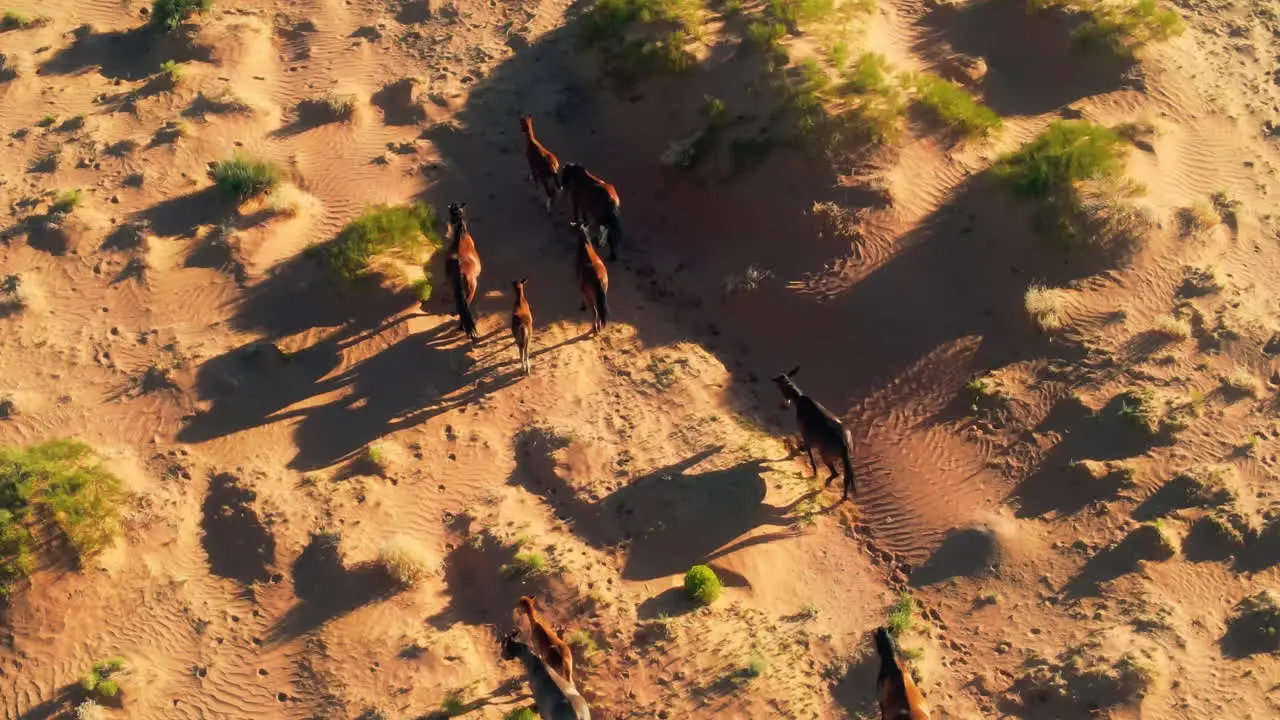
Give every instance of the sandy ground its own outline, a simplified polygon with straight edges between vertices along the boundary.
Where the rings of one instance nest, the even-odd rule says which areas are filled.
[[[456,693],[469,717],[495,718],[530,701],[517,666],[497,657],[517,596],[537,594],[558,629],[590,633],[601,651],[580,664],[579,684],[599,717],[835,718],[876,716],[869,634],[904,588],[923,604],[907,639],[936,717],[1276,717],[1280,710],[1280,660],[1238,651],[1227,638],[1231,609],[1250,592],[1280,585],[1278,534],[1228,553],[1198,534],[1201,509],[1180,506],[1167,483],[1178,469],[1225,467],[1246,515],[1262,527],[1276,516],[1280,442],[1271,333],[1280,328],[1275,180],[1280,118],[1280,18],[1262,0],[1181,3],[1189,31],[1127,63],[1076,60],[1060,19],[1028,16],[1019,3],[881,0],[864,41],[903,68],[933,68],[942,42],[989,64],[981,92],[1006,123],[991,139],[955,145],[913,124],[894,152],[852,167],[781,149],[754,171],[722,181],[675,173],[657,162],[670,142],[694,130],[703,93],[742,94],[743,62],[717,52],[693,78],[657,78],[627,98],[606,91],[576,41],[563,1],[218,3],[189,41],[148,41],[142,2],[16,2],[12,9],[50,18],[44,26],[0,32],[0,50],[17,75],[0,82],[0,274],[21,273],[29,307],[0,319],[0,387],[17,409],[0,427],[5,444],[74,436],[92,442],[133,492],[120,542],[80,571],[43,566],[8,607],[0,659],[0,705],[6,718],[52,718],[68,712],[68,688],[96,658],[126,656],[126,707],[112,716],[139,718],[428,718]],[[984,173],[995,158],[1032,138],[1065,108],[1103,124],[1148,119],[1156,134],[1128,163],[1159,223],[1131,263],[1089,274],[1042,250],[1022,208]],[[462,343],[440,295],[422,313],[402,289],[341,293],[302,254],[371,204],[419,198],[436,206],[466,200],[482,260],[479,345]],[[580,161],[621,188],[628,245],[611,275],[614,324],[593,340],[578,305],[563,207],[551,223],[527,184],[516,118],[526,111],[561,159]],[[834,490],[813,500],[806,467],[785,457],[793,422],[766,378],[800,363],[799,384],[843,416],[854,432],[861,497],[838,507]],[[282,217],[251,204],[229,215],[211,191],[205,166],[239,149],[274,159],[297,191],[297,213]],[[1134,443],[1115,418],[1116,394],[1138,385],[1200,399],[1199,418],[1172,445]],[[397,591],[374,564],[380,544],[401,534],[428,547],[438,567],[421,587]],[[1049,339],[1028,325],[1021,296],[1033,279],[1069,289],[1069,329]],[[509,337],[510,281],[525,275],[537,325],[532,377],[522,378]],[[298,119],[297,104],[333,88],[360,98],[353,122],[313,125]],[[693,563],[710,563],[728,586],[720,603],[694,611],[675,588]],[[1222,190],[1240,202],[1233,221],[1182,233],[1178,214]],[[1125,536],[1156,517],[1181,546],[1169,561],[1139,560]],[[41,231],[42,193],[81,187],[86,200],[60,232]],[[1192,337],[1154,348],[1148,328],[1179,305],[1194,318]],[[404,77],[421,77],[430,96],[416,109],[398,105],[381,89]],[[523,580],[503,571],[522,547],[545,555],[549,571]],[[1122,489],[1092,475],[1082,460],[1129,463],[1135,481]],[[1135,694],[1114,677],[1121,657],[1141,657],[1152,678]],[[1000,404],[974,410],[964,384],[986,375],[1004,391]],[[1187,267],[1212,267],[1222,287],[1185,298]],[[753,266],[769,273],[753,291],[727,294],[725,283]],[[1224,392],[1220,379],[1243,372],[1258,383],[1254,396]],[[168,58],[188,60],[175,87],[153,80]],[[372,443],[387,460],[380,474],[359,462]],[[867,178],[888,189],[890,203],[868,204]],[[1060,693],[1032,682],[1045,667],[1058,674]],[[739,670],[762,658],[766,671],[745,681]]]

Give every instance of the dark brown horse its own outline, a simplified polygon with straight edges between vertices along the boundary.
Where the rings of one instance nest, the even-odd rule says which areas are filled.
[[[816,450],[831,473],[824,485],[829,487],[833,479],[840,473],[837,464],[842,467],[844,474],[844,492],[842,500],[848,499],[851,490],[856,497],[857,491],[851,459],[851,440],[841,421],[822,405],[803,393],[791,379],[800,371],[798,366],[788,372],[771,378],[778,386],[786,406],[794,404],[801,435],[800,450],[807,453],[815,478],[818,472],[814,452]]]
[[[446,275],[452,287],[455,301],[455,313],[460,317],[460,327],[473,342],[479,337],[471,306],[477,290],[478,280],[482,267],[473,239],[468,229],[464,211],[466,202],[449,204],[450,245],[445,261]]]
[[[556,156],[543,145],[539,141],[535,136],[531,116],[524,115],[520,117],[520,129],[526,140],[526,155],[530,170],[529,179],[546,195],[546,209],[549,215],[552,209],[552,205],[560,190],[559,172],[560,164]]]
[[[578,164],[569,163],[562,166],[560,173],[560,186],[568,193],[571,204],[573,220],[598,230],[601,244],[608,244],[610,252],[610,261],[616,261],[623,237],[620,222],[620,198],[614,186],[594,175]]]
[[[608,275],[605,267],[595,250],[586,226],[576,222],[570,222],[571,227],[580,233],[575,266],[577,278],[583,299],[583,310],[590,308],[593,314],[592,332],[596,333],[607,325],[609,314],[607,297],[608,287]]]
[[[892,638],[886,628],[880,627],[875,632],[875,644],[881,663],[877,681],[877,692],[882,720],[929,720],[930,716],[924,697],[898,655]]]
[[[573,663],[572,652],[568,645],[559,638],[542,619],[537,610],[534,598],[527,596],[521,596],[518,602],[518,610],[523,612],[527,617],[530,628],[530,644],[534,651],[552,669],[569,682],[573,683]]]
[[[513,339],[518,350],[521,364],[525,375],[530,375],[530,359],[529,355],[531,339],[533,330],[533,320],[525,289],[526,278],[512,282],[515,298],[511,321],[511,328]]]

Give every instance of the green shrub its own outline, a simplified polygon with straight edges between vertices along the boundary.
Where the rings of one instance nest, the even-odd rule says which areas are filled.
[[[847,74],[844,88],[845,92],[870,93],[885,93],[893,90],[888,62],[883,54],[868,52],[860,56]]]
[[[705,13],[702,3],[695,0],[600,0],[582,16],[581,37],[585,45],[601,53],[605,71],[618,85],[625,87],[633,84],[645,75],[660,71],[680,72],[691,68],[696,60],[687,47],[697,38]]]
[[[835,0],[770,0],[769,9],[769,15],[784,23],[788,28],[799,29],[802,24],[807,24],[821,20],[831,14],[835,8]]]
[[[537,713],[529,707],[515,709],[507,713],[503,716],[503,720],[539,720]]]
[[[980,103],[965,89],[959,85],[927,73],[921,73],[914,78],[918,102],[932,112],[941,122],[967,136],[981,135],[999,127],[1001,123],[999,116],[988,107]]]
[[[0,550],[0,596],[6,596],[10,583],[31,571],[31,527],[37,518],[34,510],[56,528],[81,558],[87,557],[106,546],[114,536],[118,520],[118,504],[123,497],[119,480],[99,466],[89,446],[74,440],[56,440],[22,449],[14,447],[0,448]]]
[[[722,586],[719,579],[711,568],[704,565],[695,565],[688,570],[684,579],[684,588],[687,595],[696,602],[703,605],[708,605],[716,601],[722,593]]]
[[[160,73],[166,77],[172,83],[177,83],[181,79],[183,72],[183,64],[174,60],[165,60],[160,67]]]
[[[591,634],[584,630],[577,630],[565,636],[565,641],[572,649],[577,657],[581,660],[589,663],[591,658],[599,651],[597,645]]]
[[[165,31],[174,31],[194,14],[207,12],[212,6],[212,0],[155,0],[151,16],[153,25]]]
[[[1073,31],[1072,39],[1081,45],[1105,47],[1121,55],[1129,55],[1135,50],[1149,43],[1167,40],[1180,34],[1184,29],[1183,21],[1175,11],[1158,8],[1154,0],[1140,0],[1132,4],[1113,3],[1093,0],[1087,3],[1080,3],[1089,15],[1089,19]]]
[[[910,592],[902,591],[890,607],[887,618],[886,627],[893,636],[897,637],[911,628],[914,624],[914,613],[918,604]]]
[[[116,673],[124,669],[124,659],[118,656],[95,662],[90,671],[81,676],[80,685],[86,693],[94,693],[101,697],[114,697],[119,694],[120,688],[117,681],[111,678]]]
[[[1047,130],[1017,151],[1002,158],[996,165],[996,172],[1019,193],[1030,197],[1047,198],[1068,192],[1074,182],[1116,176],[1121,172],[1125,144],[1123,138],[1110,129],[1082,120],[1060,120],[1052,123]]]
[[[523,551],[516,554],[511,563],[504,566],[503,570],[507,575],[528,577],[543,574],[547,568],[545,557],[537,551]]]
[[[242,155],[236,155],[229,159],[217,162],[211,170],[211,176],[218,190],[226,197],[240,202],[268,193],[279,185],[281,175],[278,167],[272,162]]]
[[[439,246],[439,240],[434,229],[435,217],[431,207],[417,202],[411,205],[391,206],[382,205],[371,208],[345,226],[334,240],[320,248],[322,258],[332,272],[340,278],[353,281],[369,274],[371,261],[377,256],[395,252],[407,254]],[[424,278],[414,289],[422,300],[430,296],[430,282]]]
[[[49,212],[52,214],[66,214],[71,212],[81,204],[83,195],[79,188],[59,193],[50,207]]]
[[[32,17],[13,10],[6,10],[0,18],[0,30],[24,29],[36,27],[44,24],[48,22],[49,18],[42,16]]]

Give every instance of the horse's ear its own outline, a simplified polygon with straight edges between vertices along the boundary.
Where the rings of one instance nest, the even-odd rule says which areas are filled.
[[[462,202],[457,205],[458,209],[463,209],[467,206],[467,202]]]
[[[520,284],[523,285],[527,283],[529,278],[525,277],[520,279]]]
[[[795,376],[800,370],[800,366],[798,365],[793,368],[793,369],[786,373],[786,377],[790,378]]]

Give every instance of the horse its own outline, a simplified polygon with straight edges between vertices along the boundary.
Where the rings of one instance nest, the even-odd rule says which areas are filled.
[[[560,191],[560,163],[556,156],[537,140],[534,133],[532,118],[528,115],[522,115],[519,119],[522,133],[526,140],[526,155],[530,171],[528,177],[546,196],[546,211],[550,215],[553,203]]]
[[[882,720],[929,720],[930,716],[928,706],[920,690],[898,656],[892,639],[887,629],[881,626],[875,630],[875,645],[881,661],[877,682],[877,692]]]
[[[478,339],[478,331],[470,305],[474,299],[482,266],[474,241],[467,227],[465,212],[466,202],[461,203],[452,203],[448,206],[451,241],[445,261],[446,275],[453,289],[455,305],[455,313],[460,317],[460,327],[468,336],[473,343]]]
[[[527,278],[513,281],[512,285],[515,293],[515,300],[511,320],[511,331],[517,349],[524,374],[530,375],[530,360],[529,353],[533,327],[533,320],[525,289]]]
[[[521,596],[518,602],[518,611],[523,611],[528,619],[530,630],[529,636],[532,648],[550,669],[554,670],[568,682],[573,683],[573,661],[571,648],[558,637],[542,619],[537,611],[534,598],[529,596]]]
[[[610,262],[616,261],[623,237],[620,222],[620,199],[615,187],[594,175],[578,164],[569,163],[562,166],[559,178],[560,187],[570,196],[573,220],[588,225],[593,225],[599,229],[600,242],[608,244],[610,251]]]
[[[594,249],[587,227],[581,223],[571,221],[570,226],[580,232],[580,240],[576,257],[576,273],[583,300],[582,310],[587,310],[589,306],[593,314],[592,333],[597,333],[608,324],[609,312],[607,297],[608,287],[608,275],[605,266]]]
[[[502,640],[502,658],[506,660],[519,659],[524,666],[539,715],[545,720],[590,720],[589,706],[574,685],[551,668],[525,643],[519,640],[519,631],[511,631]]]
[[[807,453],[815,478],[818,472],[814,454],[815,448],[832,474],[826,480],[824,487],[829,487],[832,481],[839,473],[837,463],[842,464],[844,475],[844,489],[842,501],[847,500],[851,490],[856,497],[857,491],[851,457],[851,440],[847,430],[836,416],[819,403],[803,393],[792,380],[801,368],[797,366],[790,371],[771,378],[777,384],[783,397],[784,406],[794,404],[801,435],[801,441],[799,449]]]

